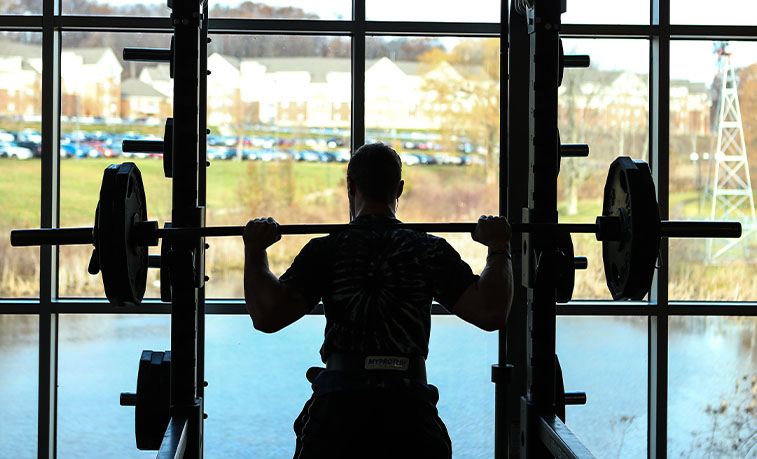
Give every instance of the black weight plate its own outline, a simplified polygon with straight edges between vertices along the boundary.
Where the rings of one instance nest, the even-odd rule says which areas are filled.
[[[571,300],[575,282],[575,273],[574,248],[570,233],[564,232],[556,233],[558,250],[561,254],[560,263],[557,270],[556,293],[556,302],[565,303]]]
[[[142,300],[145,294],[148,265],[148,247],[139,245],[134,241],[133,229],[135,224],[147,220],[146,200],[140,171],[134,163],[112,164],[105,170],[101,187],[97,219],[95,227],[95,243],[106,296],[111,303],[119,306],[138,305]]]
[[[563,376],[560,363],[557,355],[555,355],[555,413],[562,422],[565,423],[566,415],[566,400]]]
[[[135,435],[137,448],[141,450],[158,450],[162,442],[170,417],[170,351],[162,352],[144,350],[141,355],[137,385],[137,402],[135,408]]]
[[[605,275],[608,287],[614,299],[642,300],[648,292],[651,285],[659,250],[660,219],[654,184],[649,166],[644,161],[635,161],[628,157],[618,157],[610,166],[604,192],[603,215],[621,217],[621,237],[619,241],[603,241],[603,256]]]
[[[166,178],[171,178],[173,175],[173,118],[166,118],[164,133],[163,150],[163,164],[164,174]]]
[[[564,65],[565,58],[564,49],[562,39],[558,39],[558,48],[559,46],[558,53],[558,86],[561,86],[563,80],[565,64]]]
[[[171,244],[169,239],[164,238],[161,242],[160,271],[160,299],[164,302],[171,302],[171,281],[169,265],[169,253],[171,250]],[[171,228],[171,222],[166,222],[163,228]]]
[[[557,169],[556,167],[558,177],[561,169],[561,162],[562,158],[561,153],[561,141],[560,132],[558,128],[557,130],[557,148],[558,146],[556,158],[557,156]]]

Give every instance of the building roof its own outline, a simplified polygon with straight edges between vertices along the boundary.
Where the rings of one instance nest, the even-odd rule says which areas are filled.
[[[311,73],[311,82],[325,82],[327,74],[333,72],[349,73],[351,68],[350,62],[350,58],[329,58],[307,57],[284,58],[284,57],[269,57],[265,58],[250,58],[245,60],[259,63],[265,67],[267,73],[305,71]]]
[[[680,79],[671,79],[670,84],[671,87],[684,87],[688,89],[689,93],[704,93],[709,94],[706,83],[696,82],[692,82],[688,80]]]
[[[217,53],[213,53],[223,58],[231,64],[235,69],[240,70],[241,66],[241,63],[242,59],[234,56]]]
[[[41,45],[23,43],[16,41],[0,39],[0,56],[18,56],[29,59],[38,58],[42,58],[42,49]]]
[[[244,62],[256,62],[266,67],[266,73],[284,72],[305,71],[311,73],[311,82],[326,82],[326,75],[333,72],[348,73],[351,71],[351,58],[300,57],[259,57],[257,58],[245,58]],[[419,72],[419,64],[414,61],[393,61],[406,75],[417,75]],[[381,59],[367,59],[365,65],[367,70]]]
[[[100,61],[105,54],[112,52],[112,48],[108,47],[93,47],[89,48],[70,48],[65,51],[79,56],[83,58],[83,64],[94,64]]]
[[[29,60],[24,60],[21,65],[22,70],[30,71],[38,73],[42,74],[41,73],[41,71],[33,66],[27,61]]]
[[[155,65],[144,67],[142,71],[147,73],[148,77],[153,81],[170,81],[170,64],[158,64]]]
[[[164,99],[168,97],[161,93],[148,84],[136,78],[131,78],[121,82],[121,97],[152,97]]]

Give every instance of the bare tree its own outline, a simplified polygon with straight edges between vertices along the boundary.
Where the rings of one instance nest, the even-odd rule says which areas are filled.
[[[487,185],[496,183],[499,157],[500,105],[499,40],[464,40],[449,52],[434,47],[420,56],[421,68],[424,78],[423,90],[430,96],[431,109],[426,111],[426,115],[438,122],[438,130],[447,145],[452,146],[460,139],[468,139],[483,149],[485,153]]]

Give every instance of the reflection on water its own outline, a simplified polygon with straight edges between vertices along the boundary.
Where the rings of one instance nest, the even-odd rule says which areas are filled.
[[[311,390],[303,375],[308,367],[319,363],[318,351],[323,335],[323,317],[308,317],[276,335],[264,335],[253,330],[247,316],[210,316],[207,321],[206,425],[206,457],[286,457],[292,454],[294,441],[291,425]],[[668,450],[670,457],[748,457],[755,443],[757,391],[757,346],[754,339],[757,319],[683,317],[670,319],[670,385]],[[118,393],[135,389],[138,361],[142,349],[168,350],[170,322],[168,316],[96,316],[62,315],[60,328],[58,452],[60,457],[154,457],[154,452],[139,452],[133,445],[133,409],[118,406]],[[599,458],[642,457],[646,455],[647,326],[645,318],[559,317],[557,343],[566,389],[587,391],[588,405],[567,408],[567,424]],[[430,381],[440,388],[439,410],[450,431],[456,457],[493,457],[494,386],[490,381],[490,365],[496,361],[496,334],[483,333],[453,317],[435,317],[428,364]],[[8,400],[0,420],[0,441],[3,457],[36,457],[37,323],[36,316],[0,316],[0,383]]]
[[[755,341],[757,318],[679,317],[670,319],[669,360],[669,406],[668,449],[669,457],[701,457],[734,458],[757,457],[756,443],[757,423],[755,417],[757,362],[757,348]]]
[[[0,386],[3,392],[3,401],[0,418],[0,457],[33,458],[37,456],[37,402],[38,380],[38,317],[29,315],[0,315]]]
[[[637,458],[646,456],[647,431],[647,318],[558,317],[556,349],[561,364],[566,391],[584,391],[587,395],[587,405],[569,406],[566,410],[566,424],[598,458]]]

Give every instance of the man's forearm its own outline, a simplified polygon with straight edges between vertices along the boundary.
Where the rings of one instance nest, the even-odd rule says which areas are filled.
[[[508,316],[512,301],[513,291],[513,277],[509,244],[506,246],[496,246],[489,247],[486,264],[477,283],[478,290],[484,307],[504,325]]]
[[[260,329],[266,328],[266,319],[273,316],[273,312],[281,302],[284,294],[281,284],[276,276],[270,271],[266,251],[257,249],[245,248],[244,280],[245,302],[249,313],[256,327]]]

